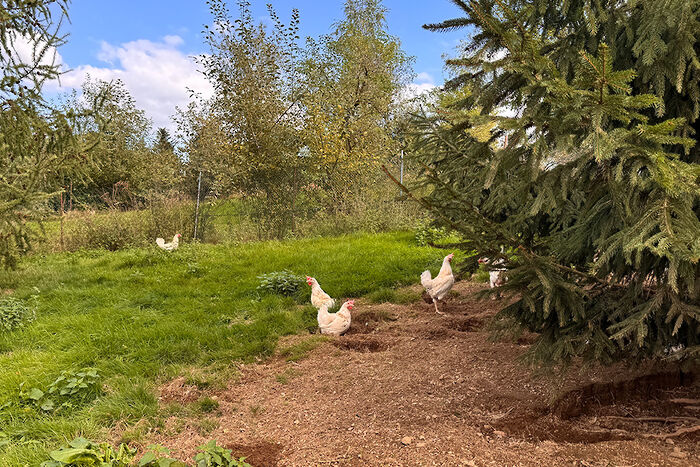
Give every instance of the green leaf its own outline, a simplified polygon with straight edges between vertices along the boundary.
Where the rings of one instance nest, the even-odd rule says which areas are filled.
[[[40,408],[43,410],[48,412],[54,410],[55,406],[53,401],[49,399],[46,400],[46,401],[41,404]]]
[[[50,454],[52,459],[68,464],[76,464],[89,462],[93,464],[100,461],[100,455],[93,450],[80,448],[69,448],[53,451]]]
[[[33,388],[29,391],[28,396],[28,398],[32,400],[37,401],[43,397],[44,396],[44,392],[37,388]]]
[[[142,467],[155,460],[156,458],[155,454],[151,452],[147,452],[141,459],[139,462],[139,467]]]

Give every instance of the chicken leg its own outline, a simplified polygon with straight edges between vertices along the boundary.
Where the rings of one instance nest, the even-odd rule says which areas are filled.
[[[439,314],[444,316],[446,314],[438,310],[437,301],[436,299],[433,299],[433,302],[435,307],[435,311]]]

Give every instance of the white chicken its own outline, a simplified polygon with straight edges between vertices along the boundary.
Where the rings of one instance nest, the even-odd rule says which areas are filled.
[[[162,238],[157,238],[156,243],[158,247],[166,251],[173,251],[177,250],[179,245],[179,241],[182,235],[177,232],[170,243],[165,243],[165,240]]]
[[[335,313],[329,313],[327,304],[322,305],[319,309],[318,313],[318,317],[319,328],[322,334],[334,336],[339,336],[346,332],[350,328],[351,322],[351,314],[350,312],[354,306],[354,300],[349,300],[344,302],[339,311]]]
[[[494,267],[497,266],[505,266],[505,260],[501,258],[493,262],[492,265],[490,258],[483,257],[478,260],[478,264],[490,265],[494,266],[489,270],[489,278],[490,288],[500,287],[505,282],[506,278],[504,273],[507,269],[503,267]]]
[[[453,258],[454,254],[449,254],[444,258],[441,269],[435,278],[431,278],[431,274],[429,270],[424,271],[421,275],[421,283],[432,300],[432,301],[435,306],[435,311],[439,314],[445,314],[438,310],[437,301],[442,300],[448,293],[451,289],[454,283],[454,278],[450,264]]]
[[[327,309],[332,308],[336,301],[330,297],[327,293],[323,291],[315,278],[306,275],[307,284],[311,287],[311,302],[313,306],[320,310],[321,307],[325,305]]]

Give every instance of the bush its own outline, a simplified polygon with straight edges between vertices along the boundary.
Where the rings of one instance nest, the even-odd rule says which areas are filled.
[[[7,298],[0,300],[0,331],[11,331],[24,326],[35,319],[35,311],[29,309],[23,301],[13,298]]]
[[[305,283],[305,278],[295,274],[287,270],[283,270],[265,274],[257,277],[261,280],[258,290],[289,297],[297,295]]]
[[[450,233],[443,227],[435,227],[428,222],[422,222],[416,229],[414,234],[416,242],[419,246],[426,246],[430,244],[434,244],[439,241],[448,237]]]

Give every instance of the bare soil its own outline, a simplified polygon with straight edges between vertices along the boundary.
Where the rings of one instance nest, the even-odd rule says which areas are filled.
[[[204,417],[170,420],[146,442],[166,445],[177,458],[191,459],[198,446],[213,438],[255,466],[359,465],[574,466],[700,466],[700,431],[691,431],[700,416],[695,400],[700,399],[700,381],[667,365],[662,372],[650,367],[631,370],[620,367],[535,372],[521,364],[519,359],[532,342],[532,336],[513,342],[491,342],[485,326],[503,302],[487,300],[478,302],[471,295],[483,286],[461,281],[442,308],[446,316],[437,315],[432,305],[417,303],[406,306],[357,302],[350,333],[321,344],[300,361],[288,362],[279,356],[262,363],[241,365],[240,375],[226,390],[206,393],[220,402],[219,411]],[[177,379],[162,387],[162,401],[187,403],[205,394]],[[284,338],[280,348],[307,339],[309,335]]]

